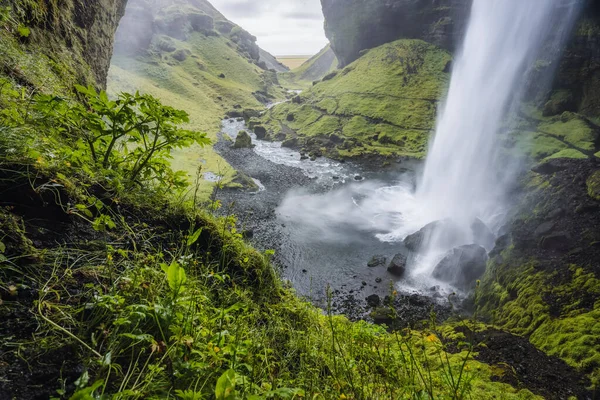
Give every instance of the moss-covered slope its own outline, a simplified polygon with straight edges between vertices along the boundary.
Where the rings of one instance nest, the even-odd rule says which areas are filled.
[[[476,294],[480,312],[496,325],[529,338],[532,343],[549,354],[559,356],[575,367],[592,376],[597,385],[600,378],[600,277],[600,232],[597,228],[600,223],[600,203],[596,195],[600,165],[596,158],[583,160],[551,158],[534,168],[527,178],[526,194],[518,208],[519,213],[510,223],[509,234],[499,239],[486,274]]]
[[[434,126],[438,103],[448,82],[450,54],[433,45],[417,40],[401,40],[370,50],[355,62],[340,71],[334,71],[313,87],[287,103],[276,106],[266,114],[264,121],[272,137],[293,142],[309,151],[323,153],[333,157],[347,157],[374,154],[415,157],[419,158],[424,156],[429,135]]]

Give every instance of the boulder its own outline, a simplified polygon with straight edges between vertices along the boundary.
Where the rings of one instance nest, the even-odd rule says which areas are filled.
[[[252,118],[256,118],[260,117],[261,112],[259,110],[253,109],[244,109],[243,112],[243,116],[246,121],[248,121]]]
[[[555,232],[557,233],[552,233],[542,238],[540,242],[540,248],[546,250],[550,250],[562,252],[567,251],[571,249],[572,243],[572,239],[569,233],[565,232]]]
[[[533,167],[531,171],[544,175],[551,175],[557,172],[567,169],[567,165],[565,164],[565,160],[557,158],[551,159],[540,163]]]
[[[385,265],[387,259],[385,256],[381,255],[376,255],[371,258],[371,259],[367,264],[368,267],[373,268]]]
[[[387,269],[389,273],[397,277],[401,277],[405,275],[407,262],[407,257],[402,254],[396,254],[393,258],[389,265]]]
[[[185,61],[191,54],[190,50],[185,49],[181,49],[176,51],[173,53],[173,58],[181,62]]]
[[[260,125],[256,125],[255,127],[254,125],[254,133],[256,134],[257,138],[262,140],[263,139],[266,137],[267,133],[267,132],[266,128]]]
[[[478,218],[476,218],[471,225],[471,229],[474,239],[474,243],[480,245],[489,251],[493,249],[495,243],[496,237],[485,223]]]
[[[290,148],[294,148],[298,146],[298,138],[291,138],[284,140],[282,143],[282,147]]]
[[[451,220],[447,219],[433,222],[428,224],[419,231],[408,236],[404,240],[404,244],[406,248],[412,251],[419,251],[423,243],[428,243],[431,239],[435,237],[440,245],[447,248],[451,248],[460,245],[461,239],[463,235],[458,226]]]
[[[253,147],[252,140],[249,134],[245,131],[240,131],[237,136],[235,141],[234,148],[238,149],[243,148],[251,148]]]
[[[458,247],[449,252],[438,264],[433,271],[433,277],[440,280],[448,283],[459,289],[467,291],[473,288],[477,279],[478,279],[485,273],[488,256],[485,249],[478,245],[468,245]]]
[[[548,221],[550,222],[545,222],[539,225],[534,232],[534,237],[537,238],[543,237],[550,233],[554,228],[556,224],[552,221]]]
[[[381,298],[376,294],[375,294],[368,296],[366,299],[367,304],[371,307],[376,308],[374,307],[379,307],[381,304]]]

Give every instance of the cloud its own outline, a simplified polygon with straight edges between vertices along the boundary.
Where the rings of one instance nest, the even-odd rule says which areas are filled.
[[[315,54],[328,43],[325,36],[323,26],[324,20],[321,7],[320,0],[212,0],[211,3],[227,18],[238,24],[258,38],[258,44],[266,50],[275,55],[293,55],[297,54],[308,55]]]

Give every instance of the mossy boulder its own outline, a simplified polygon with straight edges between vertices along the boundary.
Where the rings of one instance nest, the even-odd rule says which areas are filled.
[[[234,148],[238,149],[245,148],[251,148],[253,147],[252,140],[250,136],[247,132],[243,130],[239,132],[237,136],[234,144]]]

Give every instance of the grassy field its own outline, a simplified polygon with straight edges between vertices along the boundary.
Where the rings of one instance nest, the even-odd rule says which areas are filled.
[[[285,65],[292,70],[293,70],[299,67],[311,58],[311,56],[309,55],[298,55],[296,56],[277,56],[276,59],[280,62]]]

